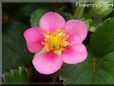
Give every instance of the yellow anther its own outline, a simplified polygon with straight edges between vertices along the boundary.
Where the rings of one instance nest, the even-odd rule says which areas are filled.
[[[57,54],[60,55],[62,51],[62,49],[63,51],[65,47],[69,45],[69,44],[68,40],[67,42],[68,36],[64,31],[65,30],[60,30],[58,27],[55,32],[51,31],[48,31],[44,33],[43,38],[44,36],[44,41],[42,42],[42,46],[43,44],[46,48],[47,46],[47,51],[52,51]]]

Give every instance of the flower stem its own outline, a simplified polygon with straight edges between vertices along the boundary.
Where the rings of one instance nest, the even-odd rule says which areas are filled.
[[[74,15],[74,18],[79,19],[82,17],[83,9],[82,7],[78,7]]]
[[[56,72],[53,78],[52,77],[52,82],[53,84],[58,82],[59,72],[60,71]]]
[[[74,18],[79,19],[83,16],[85,6],[84,8],[82,5],[82,7],[78,5],[78,6],[74,14]],[[84,3],[87,1],[85,0],[80,0],[79,4]]]

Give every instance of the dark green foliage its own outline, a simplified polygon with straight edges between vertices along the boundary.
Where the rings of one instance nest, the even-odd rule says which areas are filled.
[[[23,67],[19,67],[18,71],[17,69],[11,69],[10,72],[6,72],[3,74],[3,78],[4,84],[24,84],[29,83],[29,77],[30,79],[29,74],[29,73],[27,69],[28,68]]]
[[[24,65],[28,67],[32,64],[31,63],[32,56],[28,51],[26,48],[26,45],[23,35],[24,30],[27,29],[27,26],[22,23],[15,21],[12,20],[12,21],[3,27],[3,31],[2,35],[3,33],[2,40],[3,45],[2,43],[3,48],[2,46],[3,54],[2,52],[3,56],[2,58],[3,64],[3,73],[6,69],[7,70],[14,68],[17,68],[18,66],[22,66]]]

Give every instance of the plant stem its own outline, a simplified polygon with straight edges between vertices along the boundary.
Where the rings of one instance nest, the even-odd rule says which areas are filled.
[[[74,18],[80,19],[82,16],[83,11],[83,7],[78,7],[74,15]]]
[[[79,19],[83,16],[84,8],[86,8],[82,6],[82,7],[78,5],[78,6],[74,14],[74,18]],[[80,0],[79,4],[84,3],[87,1],[85,0]]]

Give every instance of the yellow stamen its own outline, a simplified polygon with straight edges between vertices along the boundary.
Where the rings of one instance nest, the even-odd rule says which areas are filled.
[[[62,51],[62,49],[63,51],[65,47],[69,45],[69,44],[68,40],[67,42],[68,36],[64,31],[65,30],[60,30],[58,27],[55,32],[51,31],[48,31],[44,33],[43,38],[44,36],[44,42],[43,40],[42,45],[44,45],[45,46],[47,51],[52,51],[57,54],[60,55]]]

